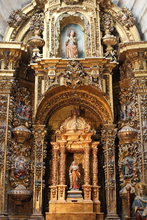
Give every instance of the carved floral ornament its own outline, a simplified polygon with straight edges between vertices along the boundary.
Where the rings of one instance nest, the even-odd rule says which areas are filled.
[[[31,21],[30,30],[33,31],[34,36],[35,35],[39,35],[43,32],[44,28],[44,13],[42,12],[40,13],[35,13],[32,17]]]
[[[109,13],[107,13],[101,12],[101,28],[104,32],[105,30],[105,33],[111,33],[114,29],[114,25],[115,25],[112,15]]]
[[[18,126],[23,125],[27,127],[30,127],[32,122],[32,105],[30,97],[31,97],[31,92],[25,87],[19,87],[15,90],[16,92],[14,94],[15,100],[14,102],[15,108],[13,120],[13,125],[14,127]]]
[[[24,13],[19,9],[20,10],[16,10],[12,12],[9,18],[8,23],[10,27],[16,28],[22,24],[22,22],[26,20],[27,19],[27,15]]]
[[[123,8],[120,13],[119,11],[116,16],[116,20],[117,18],[119,22],[128,29],[133,26],[135,25],[135,21],[136,21],[134,17],[133,16],[132,12],[127,8]]]
[[[69,61],[69,62],[65,71],[63,75],[65,81],[65,85],[70,86],[74,88],[74,87],[84,85],[85,79],[87,74],[86,74],[82,65],[79,61],[73,60],[74,61]]]

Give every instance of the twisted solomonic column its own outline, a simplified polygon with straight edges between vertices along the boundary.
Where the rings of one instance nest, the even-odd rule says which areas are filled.
[[[90,146],[88,142],[86,145],[85,143],[84,150],[84,185],[82,186],[84,193],[84,200],[91,200],[91,192],[90,177]]]
[[[59,152],[60,150],[60,167],[59,169],[60,175],[58,189],[58,200],[65,200],[65,189],[66,187],[65,182],[65,178],[66,162],[66,142],[63,141],[59,143],[60,145]]]
[[[57,199],[57,187],[58,181],[57,183],[58,171],[58,154],[59,148],[58,143],[54,142],[50,143],[52,144],[52,186],[50,186],[51,192],[51,201],[56,201]]]

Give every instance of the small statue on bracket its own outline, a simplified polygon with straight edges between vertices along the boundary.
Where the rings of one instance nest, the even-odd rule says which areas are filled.
[[[70,186],[70,190],[78,190],[80,187],[80,183],[79,183],[81,176],[80,171],[79,173],[79,168],[75,161],[73,161],[70,166],[69,171]]]
[[[131,178],[133,176],[134,162],[132,158],[127,156],[127,157],[124,158],[122,162],[122,171],[124,178],[124,179]]]

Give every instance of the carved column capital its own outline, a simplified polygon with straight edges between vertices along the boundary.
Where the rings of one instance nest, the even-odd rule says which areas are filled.
[[[111,137],[111,138],[116,136],[117,132],[117,129],[115,127],[117,126],[113,124],[105,124],[102,129],[102,139],[107,139],[105,138]]]
[[[95,153],[99,152],[98,151],[98,144],[99,146],[100,142],[92,142],[92,151]]]
[[[33,127],[34,129],[33,134],[34,132],[34,137],[38,139],[39,140],[40,139],[41,141],[43,137],[44,138],[46,134],[45,125],[34,125]]]

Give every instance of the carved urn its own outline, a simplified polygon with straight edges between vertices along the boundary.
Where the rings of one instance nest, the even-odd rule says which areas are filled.
[[[111,33],[106,33],[104,37],[103,38],[103,43],[107,46],[106,51],[106,55],[105,53],[106,57],[113,57],[114,56],[113,47],[111,47],[117,44],[117,38],[113,35],[109,34]]]
[[[9,191],[8,194],[10,195],[13,200],[19,201],[23,202],[21,201],[25,201],[31,198],[32,194],[33,193],[29,190],[27,190],[25,186],[20,184],[21,185],[19,185],[14,189]]]
[[[45,42],[40,36],[36,35],[32,37],[28,40],[28,44],[33,48],[32,53],[33,51],[32,55],[32,58],[36,58],[34,59],[39,58],[43,55],[40,54],[40,49],[39,48],[44,46]]]
[[[123,144],[128,143],[132,143],[135,139],[137,137],[138,131],[135,129],[127,125],[128,126],[125,126],[121,129],[118,131],[118,135],[119,139],[122,144],[125,143]]]
[[[108,46],[108,45],[111,46],[116,45],[117,44],[117,40],[115,36],[108,33],[103,37],[103,43]]]
[[[33,36],[28,40],[28,44],[32,46],[33,48],[37,48],[37,50],[39,46],[40,47],[44,46],[45,42],[40,36],[36,35],[34,36]]]
[[[19,126],[15,128],[12,130],[12,131],[18,143],[23,143],[30,137],[31,133],[31,131],[24,126]]]

